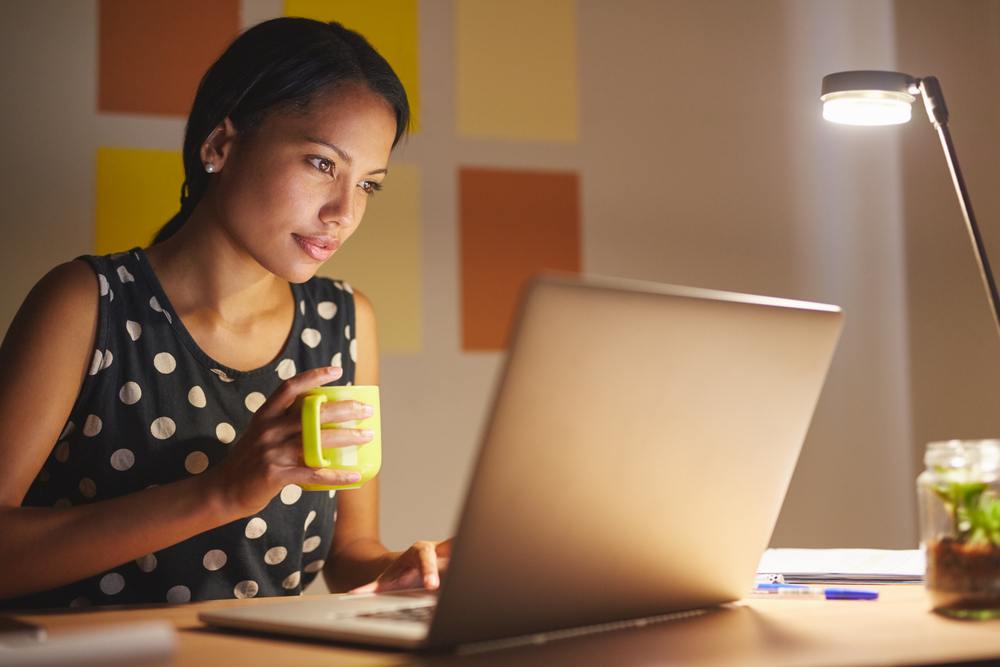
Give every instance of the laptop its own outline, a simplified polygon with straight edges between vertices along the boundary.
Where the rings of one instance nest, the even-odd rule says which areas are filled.
[[[390,647],[438,649],[639,619],[715,606],[743,597],[752,587],[757,564],[771,536],[840,333],[843,313],[836,306],[670,285],[592,277],[544,276],[532,280],[523,293],[505,365],[499,380],[458,523],[449,567],[437,592],[408,591],[358,595],[328,595],[202,612],[198,618],[210,625]]]

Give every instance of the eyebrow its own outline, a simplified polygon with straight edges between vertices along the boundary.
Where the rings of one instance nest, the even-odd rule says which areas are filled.
[[[333,151],[341,159],[348,164],[354,164],[349,154],[334,144],[311,136],[307,136],[303,139],[308,142],[318,144],[326,147]],[[382,168],[368,172],[368,175],[387,174],[388,172],[387,168]]]

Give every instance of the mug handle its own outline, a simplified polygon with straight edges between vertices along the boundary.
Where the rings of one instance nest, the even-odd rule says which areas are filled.
[[[305,395],[302,412],[302,426],[303,454],[306,465],[314,468],[329,467],[333,462],[324,458],[321,437],[320,406],[327,401],[327,397],[321,394]]]

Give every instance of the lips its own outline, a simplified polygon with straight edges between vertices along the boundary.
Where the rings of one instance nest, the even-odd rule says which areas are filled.
[[[306,236],[292,233],[292,236],[299,246],[309,257],[318,262],[322,262],[329,258],[338,248],[340,244],[337,239],[324,236]]]

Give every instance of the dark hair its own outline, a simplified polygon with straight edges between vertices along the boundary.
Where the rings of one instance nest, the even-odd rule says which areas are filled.
[[[198,87],[186,127],[183,150],[184,182],[181,187],[180,210],[156,235],[153,242],[157,244],[175,234],[189,217],[207,188],[208,180],[200,155],[201,145],[215,128],[228,116],[242,137],[251,132],[271,112],[291,110],[304,111],[316,95],[344,84],[359,83],[384,98],[394,111],[397,120],[393,148],[409,125],[409,106],[404,88],[389,64],[361,35],[335,22],[327,23],[310,19],[283,17],[260,23],[237,37],[204,75]]]

